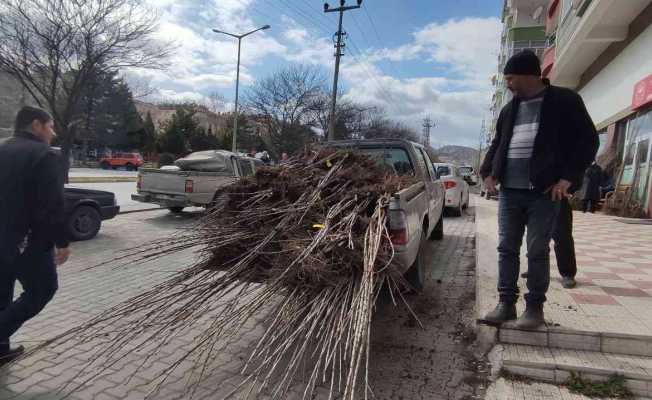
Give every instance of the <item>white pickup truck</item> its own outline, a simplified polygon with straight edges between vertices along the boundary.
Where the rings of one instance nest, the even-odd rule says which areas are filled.
[[[400,175],[413,175],[418,182],[392,196],[389,207],[388,226],[395,251],[395,256],[409,283],[417,290],[422,290],[427,264],[425,257],[425,245],[428,240],[441,240],[443,236],[443,218],[445,189],[424,147],[418,143],[397,139],[378,139],[373,140],[339,141],[326,143],[324,147],[344,148],[359,152],[376,159]]]
[[[221,150],[194,152],[186,157],[175,161],[175,166],[165,167],[159,169],[149,168],[139,170],[137,185],[137,194],[132,194],[132,199],[141,202],[158,204],[175,213],[179,213],[186,207],[207,207],[215,200],[216,192],[221,188],[232,183],[239,178],[253,175],[258,167],[263,165],[262,161],[254,158],[240,156],[230,152]]]

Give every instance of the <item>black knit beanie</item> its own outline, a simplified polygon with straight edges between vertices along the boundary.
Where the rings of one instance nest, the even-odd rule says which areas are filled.
[[[506,75],[510,74],[515,75],[528,75],[541,76],[541,68],[539,59],[535,53],[530,50],[525,50],[513,55],[506,63],[503,73]]]

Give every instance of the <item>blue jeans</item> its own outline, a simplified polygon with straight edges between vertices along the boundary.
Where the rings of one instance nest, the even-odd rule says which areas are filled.
[[[545,302],[550,279],[550,243],[555,222],[559,209],[559,202],[552,201],[550,195],[528,190],[502,189],[500,193],[499,204],[499,243],[498,247],[499,259],[499,267],[498,290],[501,302],[516,303],[519,293],[518,282],[520,263],[520,250],[524,234],[527,227],[527,244],[528,274],[527,283],[528,293],[524,296],[527,303],[538,304]]]
[[[9,338],[21,327],[24,322],[38,314],[52,298],[58,288],[58,282],[53,250],[45,250],[29,247],[11,263],[0,261],[0,354],[8,351],[10,344]],[[23,287],[23,292],[17,300],[13,301],[14,287],[17,279]]]

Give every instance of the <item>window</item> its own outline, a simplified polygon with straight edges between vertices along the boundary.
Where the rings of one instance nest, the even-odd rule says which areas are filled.
[[[250,161],[245,159],[240,159],[239,161],[239,165],[240,171],[242,176],[249,176],[253,175],[253,170],[252,165]]]
[[[426,161],[422,153],[419,148],[415,148],[417,156],[416,159],[417,164],[419,164],[421,170],[427,170],[426,163]]]
[[[414,169],[407,153],[403,148],[362,148],[358,150],[363,154],[367,155],[376,160],[379,165],[383,165],[391,167],[399,175],[414,175]]]
[[[423,149],[419,149],[423,155],[427,168],[429,176],[430,176],[431,180],[435,180],[437,179],[433,164],[427,152]]]
[[[650,142],[650,139],[646,139],[639,142],[638,143],[637,155],[639,163],[639,165],[643,165],[647,163],[648,159],[648,150]]]
[[[437,167],[437,171],[439,176],[448,176],[452,175],[452,172],[450,166],[446,165],[441,165]]]

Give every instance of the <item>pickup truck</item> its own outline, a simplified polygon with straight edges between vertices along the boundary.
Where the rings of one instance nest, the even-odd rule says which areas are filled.
[[[66,217],[66,226],[67,232],[71,240],[88,240],[96,236],[100,229],[102,221],[111,219],[119,213],[120,208],[117,204],[115,195],[110,192],[78,188],[65,187],[64,192],[64,210]]]
[[[137,194],[132,194],[131,198],[135,201],[158,204],[174,213],[181,213],[186,206],[208,207],[215,201],[218,189],[230,184],[240,178],[253,175],[258,167],[263,165],[262,161],[253,158],[240,156],[231,152],[220,150],[211,150],[192,153],[186,157],[175,161],[175,166],[167,166],[159,169],[149,168],[141,168],[138,175],[137,188]]]
[[[424,147],[417,143],[398,139],[375,139],[373,140],[337,141],[326,143],[324,147],[344,148],[359,152],[374,158],[400,175],[410,175],[415,177],[418,182],[392,195],[389,206],[388,227],[395,250],[395,256],[407,280],[414,289],[421,290],[423,286],[427,264],[424,253],[427,240],[443,240],[443,218],[445,189]]]

